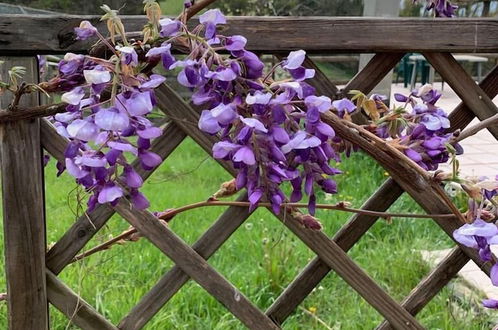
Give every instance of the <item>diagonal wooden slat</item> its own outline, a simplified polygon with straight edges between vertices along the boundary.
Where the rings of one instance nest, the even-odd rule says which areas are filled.
[[[454,111],[450,113],[449,117],[451,125],[449,131],[453,131],[459,128],[463,128],[467,126],[476,116],[469,108],[466,104],[462,102],[456,107]],[[484,92],[492,99],[498,94],[498,65],[496,65],[486,76],[479,85]],[[490,113],[485,116],[479,119],[483,120],[490,117],[491,113]],[[498,136],[494,137],[498,139]]]
[[[395,67],[398,62],[402,59],[405,53],[376,53],[374,56],[361,71],[354,76],[351,80],[341,91],[342,97],[347,97],[350,90],[359,90],[365,93],[369,93],[386,75],[390,71]]]
[[[430,63],[468,107],[480,120],[483,120],[497,113],[498,113],[498,109],[491,99],[482,89],[466,72],[450,53],[424,53],[424,55]],[[496,137],[498,137],[498,125],[494,125],[487,129]]]
[[[84,300],[58,279],[56,275],[47,269],[46,271],[46,275],[48,299],[57,309],[67,316],[71,323],[83,329],[115,330],[119,329],[109,322]]]
[[[266,312],[277,324],[282,324],[285,320],[312,291],[331,270],[329,266],[319,257],[315,257],[303,270],[284,291]],[[355,214],[336,234],[333,239],[337,244],[341,248],[346,252],[367,232],[376,221],[376,217],[358,214]],[[386,211],[399,197],[404,192],[394,180],[389,179],[362,205],[361,209],[379,211]]]
[[[438,265],[435,269],[428,274],[412,291],[402,302],[402,306],[413,315],[415,315],[422,310],[425,305],[444,287],[454,278],[462,267],[467,263],[469,259],[459,247],[455,247]],[[393,329],[386,320],[376,329]]]
[[[331,269],[317,257],[305,267],[305,268],[274,303],[267,312],[277,323],[282,323],[290,314],[311,292],[328,273]],[[362,216],[354,216],[334,237],[340,247],[347,246],[346,251],[356,242],[371,225],[369,221],[364,222],[357,221],[363,218]],[[390,178],[375,193],[367,202],[372,207],[384,202],[388,202],[384,210],[388,209],[401,195],[403,191],[395,181]],[[465,128],[475,116],[462,102],[451,113],[449,117],[452,122],[452,130],[461,129]],[[488,96],[493,97],[498,93],[498,66],[496,66],[485,78],[481,83],[481,86]],[[343,245],[340,239],[340,236],[352,241]],[[398,197],[391,196],[388,192],[398,192]],[[367,209],[367,205],[362,206]],[[365,93],[369,93],[368,89]]]
[[[315,70],[315,74],[314,78],[307,81],[308,83],[316,89],[317,94],[327,96],[331,98],[332,100],[337,98],[339,90],[333,82],[323,73],[309,56],[306,56],[303,65],[304,67]]]
[[[280,220],[309,246],[323,260],[360,294],[367,301],[392,323],[407,329],[421,329],[420,324],[404,309],[400,306],[388,295],[359,267],[354,263],[336,243],[331,240],[322,232],[316,232],[302,228],[298,221],[288,214],[279,216]],[[167,114],[174,122],[178,121],[180,126],[182,121],[194,121],[198,120],[199,114],[181,99],[176,92],[166,85],[162,85],[158,89],[156,94],[159,108]],[[197,128],[188,127],[186,131],[192,138],[207,151],[211,150],[213,139],[204,138],[197,140],[197,138],[202,132]],[[163,107],[167,100],[169,107]],[[235,171],[231,169],[230,174],[235,175]],[[195,130],[199,131],[195,134],[190,135]]]
[[[279,327],[269,318],[257,308],[239,291],[222,276],[211,267],[204,259],[182,240],[177,236],[165,225],[149,212],[135,209],[132,204],[122,198],[115,209],[118,213],[180,267],[186,273],[226,307],[232,314],[238,318],[248,327],[252,329],[278,329]]]
[[[112,209],[106,205],[99,205],[93,212],[84,215],[79,218],[53,247],[47,252],[46,259],[46,264],[49,269],[56,274],[60,273],[63,269],[106,222],[115,213]],[[163,135],[155,140],[152,146],[152,150],[160,155],[163,160],[167,158],[172,151],[182,142],[186,135],[175,124],[168,124],[164,130]],[[58,134],[52,124],[46,120],[42,120],[42,144],[44,148],[58,160],[63,162],[64,158],[63,154],[67,144],[69,141]],[[151,175],[154,170],[150,171],[144,171],[137,161],[132,164],[138,173],[145,179]]]
[[[177,264],[172,269],[167,272],[158,282],[123,319],[119,324],[118,327],[123,330],[141,329],[173,296],[190,278]],[[250,215],[248,208],[244,208],[232,206],[227,209],[220,217],[199,239],[192,247],[203,259],[209,259],[235,231]],[[247,194],[244,193],[236,200],[241,201],[247,201]]]

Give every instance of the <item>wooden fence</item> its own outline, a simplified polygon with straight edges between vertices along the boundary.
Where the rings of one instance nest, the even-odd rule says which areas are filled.
[[[149,212],[136,210],[124,199],[115,208],[102,204],[89,214],[79,218],[55,245],[46,252],[42,147],[58,160],[62,160],[67,142],[45,118],[0,123],[1,162],[9,320],[10,329],[48,329],[47,301],[52,304],[71,319],[74,324],[85,329],[137,329],[143,327],[171,298],[191,278],[219,301],[246,326],[253,329],[277,329],[330,271],[334,271],[386,319],[378,328],[423,329],[415,316],[457,273],[471,259],[489,276],[490,264],[481,261],[476,251],[457,244],[448,256],[418,284],[402,302],[396,302],[346,254],[378,219],[372,216],[356,214],[330,239],[324,233],[305,229],[289,214],[276,217],[317,255],[288,286],[267,311],[260,311],[236,288],[206,262],[249,216],[247,209],[233,206],[228,208],[210,228],[191,247]],[[248,37],[248,48],[261,53],[280,55],[292,49],[304,49],[313,54],[375,52],[376,56],[342,89],[337,89],[308,57],[304,65],[317,70],[316,77],[310,81],[319,93],[334,98],[345,96],[348,90],[357,89],[368,94],[407,52],[420,51],[463,100],[450,115],[451,129],[462,129],[476,117],[483,121],[498,112],[491,100],[498,92],[498,67],[494,68],[478,86],[450,53],[498,53],[498,21],[482,19],[413,19],[233,17],[229,19],[225,34],[242,34]],[[116,211],[176,264],[157,283],[117,325],[112,324],[66,285],[57,276]],[[368,132],[350,130],[347,124],[326,113],[322,119],[333,126],[339,136],[356,144],[383,166],[390,176],[362,206],[365,210],[386,211],[405,191],[429,214],[455,213],[454,219],[433,219],[450,237],[463,221],[462,216],[430,175],[419,168],[397,160],[404,155],[382,144],[374,143]],[[0,16],[0,55],[9,56],[3,70],[11,65],[25,65],[28,69],[28,78],[37,81],[36,61],[30,56],[43,53],[86,52],[89,46],[84,42],[75,42],[72,30],[83,18],[64,16]],[[206,134],[186,122],[198,122],[199,109],[187,103],[172,89],[163,84],[157,91],[158,107],[170,118],[163,135],[154,141],[153,150],[166,160],[173,150],[188,136],[209,153],[217,138]],[[127,31],[139,30],[145,21],[144,17],[124,17]],[[144,180],[153,173],[133,164]],[[22,99],[26,106],[38,104],[35,96]],[[220,161],[220,165],[233,175],[235,171],[228,162]],[[498,139],[498,126],[488,129]],[[99,25],[97,17],[84,17]],[[1,101],[4,109],[9,102],[4,97]],[[238,200],[246,200],[246,194],[242,193]]]

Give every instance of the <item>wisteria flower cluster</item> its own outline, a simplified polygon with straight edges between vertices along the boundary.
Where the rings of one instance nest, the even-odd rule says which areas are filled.
[[[498,195],[498,176],[491,180],[486,177],[479,178],[478,182],[471,184],[467,183],[462,185],[463,189],[470,197],[468,202],[469,208],[466,215],[471,222],[463,225],[452,234],[456,241],[468,247],[478,250],[480,259],[485,262],[492,262],[493,266],[491,267],[490,276],[491,281],[494,286],[498,286],[498,264],[493,258],[490,246],[498,244],[498,227],[494,222],[496,219],[497,213],[495,196]],[[494,299],[485,299],[482,304],[487,308],[498,309],[498,300]]]
[[[446,0],[426,0],[426,10],[428,11],[433,10],[434,13],[436,17],[453,17],[456,15],[455,13],[458,8],[458,6],[457,5],[453,5],[450,1]],[[419,0],[413,0],[413,2],[417,2]]]
[[[346,120],[357,107],[348,98],[335,100],[319,95],[306,81],[314,76],[315,71],[304,66],[305,50],[292,51],[287,58],[265,73],[265,65],[256,54],[246,49],[247,39],[242,35],[224,36],[217,32],[218,26],[226,23],[226,19],[218,9],[211,9],[199,16],[199,26],[189,30],[184,19],[161,18],[161,10],[156,1],[144,1],[148,22],[143,31],[143,40],[130,43],[116,11],[103,6],[111,40],[107,41],[90,22],[84,21],[74,30],[78,40],[98,37],[114,55],[107,59],[68,53],[59,64],[59,75],[42,86],[47,91],[63,91],[62,101],[68,104],[65,113],[54,116],[54,122],[60,134],[71,140],[65,152],[65,163],[57,163],[59,172],[66,170],[92,195],[87,203],[90,211],[98,204],[115,204],[125,195],[138,208],[147,208],[149,203],[139,190],[143,183],[141,178],[130,164],[129,159],[137,157],[143,169],[150,170],[161,164],[161,158],[150,150],[152,140],[163,133],[147,118],[156,104],[154,90],[166,80],[162,75],[150,73],[150,69],[160,63],[164,69],[175,73],[179,83],[192,91],[192,103],[203,108],[197,127],[208,134],[217,135],[221,140],[213,146],[213,157],[231,162],[238,171],[236,182],[237,189],[247,188],[252,209],[262,200],[269,201],[275,213],[279,213],[283,201],[298,202],[307,194],[310,214],[315,214],[316,188],[332,194],[338,191],[333,176],[341,172],[332,163],[340,161],[339,153],[345,150],[347,155],[356,148],[336,137],[333,128],[321,120],[321,114],[329,110]],[[432,170],[449,158],[446,146],[452,136],[443,132],[450,125],[443,111],[434,105],[440,95],[430,87],[425,86],[407,96],[397,96],[397,100],[413,106],[413,112],[387,111],[380,95],[373,95],[366,108],[375,114],[374,107],[385,115],[379,121],[377,132],[382,138],[391,138],[405,154],[425,169]],[[187,53],[185,57],[173,56],[173,49],[178,46]],[[276,82],[271,76],[277,69],[287,77]],[[284,193],[286,182],[291,192],[288,197]]]
[[[55,124],[60,134],[72,141],[65,152],[66,164],[58,164],[60,172],[65,169],[92,194],[88,203],[90,211],[96,204],[115,203],[128,192],[132,202],[139,208],[148,208],[148,202],[138,190],[143,182],[127,160],[132,155],[137,156],[143,168],[149,170],[161,163],[160,157],[149,150],[152,140],[163,133],[147,119],[155,104],[154,89],[166,80],[163,76],[153,74],[149,77],[140,73],[141,64],[161,63],[165,70],[176,70],[178,82],[193,91],[192,100],[194,104],[204,107],[198,125],[206,133],[219,135],[221,141],[213,145],[214,158],[229,160],[238,171],[236,183],[238,189],[247,188],[252,208],[256,207],[260,200],[270,200],[275,213],[279,213],[281,205],[286,199],[297,203],[306,194],[309,198],[309,210],[313,215],[316,201],[315,191],[317,187],[328,193],[336,193],[336,183],[331,177],[341,172],[330,165],[331,161],[339,161],[339,156],[332,146],[331,141],[339,142],[332,128],[320,119],[320,113],[333,109],[341,116],[354,111],[355,105],[347,99],[332,101],[329,97],[316,95],[315,89],[304,81],[313,77],[315,72],[304,67],[305,52],[301,50],[292,52],[268,74],[263,73],[265,65],[256,54],[245,49],[247,41],[245,37],[238,35],[228,37],[217,34],[217,27],[227,21],[218,9],[208,10],[198,18],[201,25],[189,31],[182,20],[158,19],[157,8],[149,1],[146,6],[148,17],[158,22],[157,26],[148,28],[149,44],[128,44],[122,25],[113,11],[108,10],[107,17],[109,30],[122,36],[122,43],[110,48],[115,55],[108,60],[99,59],[88,56],[69,54],[59,63],[59,74],[46,85],[45,89],[65,91],[61,99],[68,104],[66,113],[55,115]],[[87,20],[74,30],[81,41],[101,34]],[[172,54],[172,45],[183,40],[188,40],[189,53],[184,59],[177,59]],[[269,76],[276,68],[284,71],[289,79],[274,82]],[[284,182],[289,182],[292,192],[288,199],[281,187]],[[219,51],[228,52],[228,56],[220,55]]]
[[[448,162],[451,150],[460,155],[464,151],[459,144],[454,141],[454,134],[445,132],[450,127],[450,123],[444,110],[435,104],[442,95],[431,86],[427,84],[407,95],[395,94],[395,101],[402,102],[403,106],[395,106],[393,110],[389,110],[382,102],[382,96],[373,95],[383,114],[377,122],[376,135],[386,139],[391,138],[393,145],[404,152],[404,154],[426,170],[436,170],[439,164]],[[411,106],[411,112],[406,108]]]

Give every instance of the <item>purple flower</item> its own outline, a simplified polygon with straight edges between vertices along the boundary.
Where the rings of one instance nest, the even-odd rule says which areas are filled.
[[[221,141],[216,143],[213,146],[213,157],[217,159],[222,159],[226,157],[233,151],[241,147],[239,145],[226,141]]]
[[[255,79],[261,77],[263,72],[264,67],[264,63],[260,60],[258,56],[252,52],[244,50],[236,51],[232,52],[233,55],[243,62],[246,70],[244,76],[249,79]]]
[[[203,110],[200,117],[198,124],[198,128],[203,131],[210,134],[215,134],[221,130],[221,126],[219,124],[218,120],[212,116],[211,112],[208,110]]]
[[[130,194],[130,199],[133,206],[137,209],[142,210],[147,209],[150,205],[150,204],[146,197],[141,193],[137,190],[132,190]]]
[[[241,121],[247,126],[253,128],[257,131],[264,132],[262,133],[267,133],[268,131],[264,125],[258,120],[254,118],[246,118],[240,117]]]
[[[101,128],[105,130],[118,131],[123,130],[129,126],[129,118],[127,114],[119,111],[118,109],[113,107],[114,108],[108,108],[102,109],[97,112],[95,116],[95,124]]]
[[[299,131],[299,132],[295,134],[293,138],[286,144],[281,147],[282,153],[286,154],[293,150],[298,149],[306,149],[318,146],[321,144],[321,140],[314,136],[308,137],[307,138],[307,134],[303,131]]]
[[[162,129],[161,129],[157,127],[149,127],[142,130],[137,130],[137,134],[140,138],[147,139],[153,139],[158,137],[162,135],[163,132]]]
[[[313,108],[316,109],[320,112],[323,113],[327,111],[332,107],[331,100],[329,97],[325,96],[321,96],[317,97],[317,96],[312,95],[307,97],[306,97],[304,101],[309,110]]]
[[[141,164],[144,169],[149,170],[154,168],[161,164],[162,160],[160,156],[153,152],[149,151],[143,151],[139,150],[139,157]]]
[[[254,154],[251,148],[247,147],[248,146],[244,146],[238,150],[234,155],[232,159],[233,159],[234,162],[242,162],[246,164],[247,165],[254,165],[256,162]]]
[[[164,43],[159,47],[152,48],[147,52],[146,57],[152,59],[156,59],[161,58],[163,66],[166,70],[169,70],[173,64],[177,63],[176,62],[175,58],[172,56],[171,51],[171,44],[166,44]]]
[[[83,74],[87,83],[96,85],[106,83],[110,81],[111,80],[111,76],[109,72],[101,68],[94,68],[96,69],[89,70],[85,70],[84,69]]]
[[[98,201],[100,204],[111,203],[123,196],[123,190],[118,186],[112,183],[109,183],[104,186],[104,188],[99,192],[98,197]]]
[[[212,118],[216,119],[220,124],[225,125],[229,124],[237,117],[236,113],[233,108],[233,105],[229,104],[228,105],[221,103],[219,105],[214,108],[210,111]]]
[[[128,187],[133,188],[140,188],[143,184],[143,180],[141,176],[130,166],[125,166],[124,169],[123,173],[125,182]]]
[[[160,36],[163,37],[167,37],[176,35],[179,31],[181,27],[181,22],[177,20],[172,20],[168,18],[164,18],[159,21],[159,23],[161,27]]]
[[[150,79],[144,83],[140,85],[140,89],[143,90],[148,89],[152,89],[156,88],[161,85],[165,80],[166,82],[166,78],[160,75],[156,74],[152,74],[150,77]]]
[[[85,40],[92,37],[97,34],[97,29],[88,21],[85,20],[81,22],[79,27],[74,28],[74,31],[77,36],[76,40]]]
[[[304,61],[306,54],[307,53],[303,50],[297,50],[299,51],[294,51],[290,52],[287,58],[283,63],[283,68],[291,70],[296,69],[297,69],[301,66]]]
[[[108,146],[113,149],[122,152],[122,151],[129,152],[135,155],[138,155],[138,151],[137,148],[132,145],[128,143],[111,141],[107,143]]]
[[[356,110],[356,107],[353,102],[346,98],[342,98],[344,99],[333,101],[332,104],[333,108],[335,108],[338,112],[339,117],[343,117],[346,112],[351,113]]]
[[[199,22],[205,26],[206,30],[205,35],[206,39],[211,39],[215,36],[216,30],[216,25],[221,24],[226,24],[226,20],[224,16],[219,9],[210,9],[203,14],[199,16]]]
[[[498,309],[498,300],[492,299],[485,299],[481,301],[484,307],[492,309]]]
[[[79,105],[81,101],[85,95],[85,90],[81,87],[77,87],[75,88],[69,92],[64,93],[61,98],[61,101],[68,104],[75,105]]]
[[[115,48],[121,53],[121,62],[126,65],[135,66],[139,65],[138,64],[138,56],[134,48],[129,46],[124,46],[126,47],[119,47]]]
[[[92,122],[88,120],[77,119],[67,126],[67,132],[70,137],[78,139],[84,141],[90,141],[94,140],[97,136],[99,132],[99,128]]]
[[[147,114],[151,112],[153,108],[151,97],[151,92],[147,91],[143,92],[127,92],[118,94],[116,98],[116,106],[118,109],[127,111],[131,116],[142,116]]]
[[[85,177],[88,173],[88,171],[83,170],[78,166],[76,165],[72,159],[68,158],[66,158],[65,161],[65,167],[70,175],[78,179]]]
[[[243,50],[247,42],[246,38],[240,35],[233,35],[235,36],[227,37],[225,40],[225,48],[229,51],[234,51]]]
[[[260,104],[265,105],[269,103],[272,97],[272,93],[266,93],[259,91],[257,91],[253,94],[248,94],[246,97],[246,103],[250,105],[255,104]]]

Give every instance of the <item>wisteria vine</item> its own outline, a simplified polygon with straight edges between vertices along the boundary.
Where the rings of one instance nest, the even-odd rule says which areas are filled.
[[[395,94],[396,105],[389,107],[384,103],[387,97],[375,94],[369,97],[358,91],[351,91],[352,97],[335,100],[317,93],[306,81],[314,77],[315,71],[304,66],[306,55],[304,50],[293,51],[283,60],[268,70],[257,54],[246,49],[247,39],[242,35],[225,36],[218,33],[218,27],[226,23],[226,19],[218,9],[210,9],[199,16],[199,25],[192,29],[187,28],[185,13],[177,19],[161,18],[161,9],[156,1],[146,0],[144,9],[149,21],[144,28],[141,40],[129,41],[117,12],[103,5],[110,40],[106,39],[89,21],[83,21],[75,30],[76,39],[83,40],[96,38],[113,54],[108,59],[69,53],[58,63],[58,76],[36,87],[46,92],[61,92],[66,112],[57,114],[52,118],[59,134],[70,140],[64,154],[65,162],[57,162],[58,176],[65,170],[89,193],[88,212],[92,211],[98,204],[116,205],[121,198],[128,198],[137,209],[147,209],[150,203],[140,191],[143,181],[129,160],[136,158],[143,170],[152,170],[162,162],[161,157],[150,150],[152,140],[162,135],[162,130],[154,125],[149,118],[156,104],[155,91],[167,78],[150,70],[158,65],[175,74],[179,83],[192,91],[192,102],[203,109],[198,124],[200,131],[220,137],[212,150],[214,158],[229,161],[238,172],[231,191],[247,189],[251,211],[263,202],[279,214],[283,204],[300,202],[306,194],[310,215],[315,213],[317,189],[333,194],[338,191],[334,176],[341,173],[335,164],[359,148],[335,135],[334,128],[322,121],[321,114],[330,111],[345,120],[350,120],[355,112],[370,118],[370,124],[363,126],[403,153],[424,170],[437,171],[439,164],[452,161],[454,173],[442,177],[449,187],[457,187],[469,197],[467,223],[454,233],[455,240],[466,246],[477,249],[482,260],[495,263],[491,269],[491,282],[498,287],[498,267],[489,247],[498,243],[498,228],[493,222],[497,215],[498,178],[471,181],[458,178],[458,163],[455,156],[464,152],[458,142],[458,132],[448,132],[450,123],[445,112],[435,104],[442,95],[430,85],[425,85],[407,95]],[[454,17],[456,6],[445,0],[427,0],[427,10],[433,10],[438,17]],[[17,80],[22,74],[20,67],[9,71],[12,85],[2,83],[1,88],[15,92],[18,87]],[[320,229],[319,223],[313,217],[305,219],[309,228]],[[498,309],[498,300],[484,300],[484,306]],[[184,57],[173,54],[180,44]],[[185,9],[192,5],[190,1],[185,1]],[[275,81],[274,76],[284,77]]]

